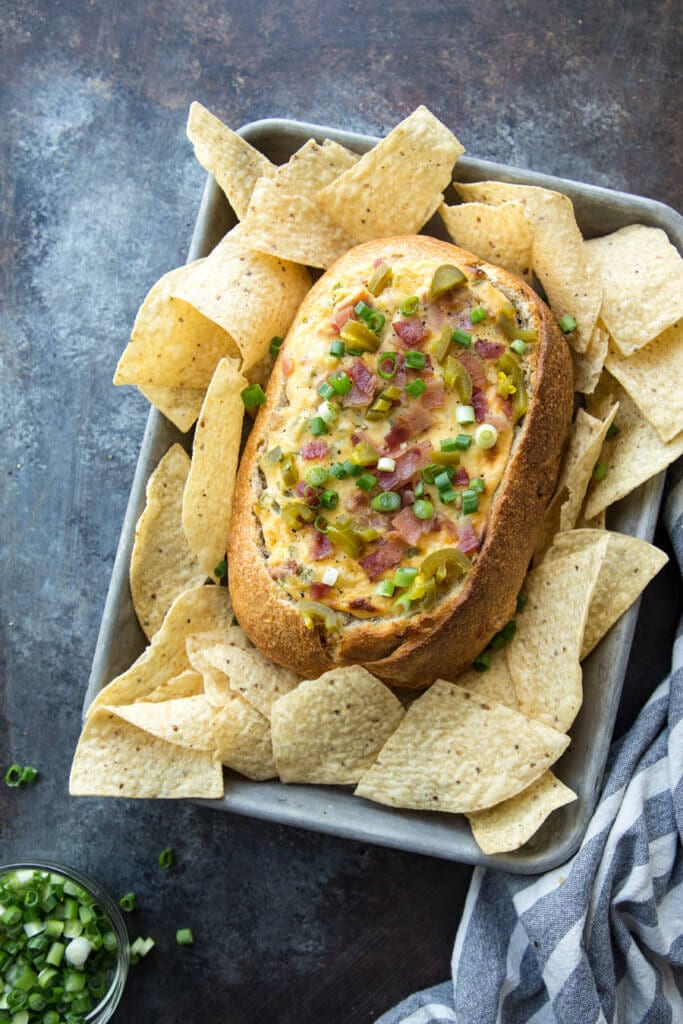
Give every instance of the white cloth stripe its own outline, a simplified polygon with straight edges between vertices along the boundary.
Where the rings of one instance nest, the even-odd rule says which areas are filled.
[[[544,980],[550,999],[554,1001],[576,968],[576,961],[575,950],[580,944],[586,918],[582,916],[556,946],[546,962],[544,973]]]
[[[447,1024],[457,1024],[456,1016],[453,1010],[441,1004],[428,1004],[416,1011],[408,1017],[404,1018],[403,1024],[432,1024],[432,1022],[447,1022]]]

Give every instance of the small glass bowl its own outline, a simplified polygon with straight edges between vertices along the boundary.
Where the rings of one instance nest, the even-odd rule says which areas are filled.
[[[125,923],[119,907],[99,883],[75,869],[55,862],[41,861],[23,861],[0,865],[0,878],[11,871],[18,870],[50,871],[74,882],[90,894],[109,920],[117,938],[117,957],[116,964],[109,988],[100,1001],[84,1018],[87,1024],[106,1024],[111,1018],[121,999],[127,978],[129,966],[129,939]]]

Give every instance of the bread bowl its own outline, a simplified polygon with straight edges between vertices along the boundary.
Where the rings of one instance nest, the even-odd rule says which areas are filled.
[[[420,689],[438,678],[455,679],[512,616],[546,505],[552,493],[572,408],[572,370],[568,347],[550,310],[524,281],[453,245],[425,236],[408,236],[369,241],[350,250],[318,280],[305,299],[282,346],[239,466],[228,544],[230,590],[236,617],[252,641],[273,660],[311,679],[338,665],[361,664],[392,686]]]

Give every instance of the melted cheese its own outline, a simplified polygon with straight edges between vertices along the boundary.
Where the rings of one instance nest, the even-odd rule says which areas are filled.
[[[296,521],[292,529],[283,518],[282,509],[305,500],[295,487],[283,482],[282,459],[288,456],[302,482],[312,466],[328,468],[352,458],[358,439],[368,440],[381,454],[386,454],[386,437],[400,415],[422,399],[403,392],[386,419],[368,420],[368,406],[347,406],[341,396],[331,399],[340,414],[327,433],[315,438],[309,428],[322,400],[317,388],[334,372],[344,370],[349,376],[354,357],[348,354],[339,359],[330,354],[330,344],[339,334],[340,313],[361,300],[385,316],[378,352],[359,355],[369,371],[376,374],[378,357],[387,352],[404,354],[407,349],[391,326],[404,318],[399,307],[408,296],[419,296],[420,305],[414,318],[421,321],[426,335],[412,348],[428,355],[426,370],[408,370],[403,384],[415,379],[440,380],[443,367],[429,353],[430,342],[438,338],[444,325],[469,331],[473,345],[465,351],[452,342],[449,352],[456,357],[468,351],[463,361],[472,364],[488,409],[484,421],[495,426],[499,435],[494,447],[485,451],[473,441],[477,423],[465,425],[456,423],[457,394],[447,390],[443,407],[429,409],[433,420],[392,454],[425,442],[438,454],[442,440],[466,433],[473,438],[469,449],[460,452],[459,467],[485,483],[475,513],[464,516],[460,495],[467,485],[454,485],[459,498],[449,503],[442,502],[438,486],[425,484],[423,496],[432,502],[436,515],[431,528],[412,544],[406,542],[400,565],[419,569],[427,554],[457,545],[459,536],[471,526],[482,544],[493,500],[509,458],[515,430],[509,404],[499,393],[500,378],[496,358],[479,358],[476,341],[508,346],[508,340],[496,322],[507,301],[478,268],[461,267],[469,280],[440,300],[428,301],[429,286],[439,261],[431,259],[416,261],[401,257],[392,261],[392,283],[375,298],[366,288],[374,267],[363,267],[357,274],[339,280],[325,299],[320,299],[290,336],[279,358],[286,360],[284,393],[277,409],[271,412],[260,467],[265,484],[255,511],[261,524],[270,573],[292,600],[315,599],[340,612],[360,617],[394,615],[399,589],[390,597],[377,594],[378,582],[394,579],[395,565],[371,580],[359,560],[336,547],[323,558],[314,558],[317,546],[313,525]],[[339,516],[350,516],[359,525],[377,529],[379,538],[366,544],[363,554],[372,553],[387,535],[396,536],[391,520],[399,513],[375,512],[365,501],[353,476],[340,480],[330,475],[322,487],[339,492],[338,506],[332,511],[318,506],[314,512],[333,525]],[[304,458],[301,450],[317,439],[328,444],[328,455],[312,460]],[[335,583],[322,595],[318,586],[329,567],[337,572]],[[481,305],[487,310],[487,319],[472,325],[469,313]],[[375,396],[394,381],[378,378]],[[377,483],[366,497],[370,500],[381,492]],[[414,487],[422,477],[419,472],[411,480]],[[366,469],[377,477],[375,465]],[[420,611],[419,601],[411,610]]]

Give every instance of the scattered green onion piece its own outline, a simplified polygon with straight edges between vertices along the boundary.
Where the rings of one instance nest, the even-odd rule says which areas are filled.
[[[5,781],[6,785],[12,788],[18,787],[22,781],[22,769],[20,765],[16,764],[12,764],[5,774]]]
[[[329,473],[336,479],[341,480],[348,478],[349,473],[343,463],[332,463]]]
[[[486,487],[485,482],[482,477],[473,477],[470,481],[469,488],[477,493],[483,493]]]
[[[131,912],[135,909],[136,903],[136,895],[134,891],[130,891],[120,898],[119,905],[124,911]]]
[[[441,490],[439,496],[441,501],[446,504],[450,504],[456,501],[458,495],[456,491],[451,488]]]
[[[405,390],[411,397],[416,398],[420,396],[426,389],[426,383],[421,379],[416,379],[407,385]]]
[[[356,485],[365,492],[369,492],[375,486],[377,479],[373,474],[365,472],[356,479]]]
[[[465,434],[457,434],[455,440],[455,447],[459,450],[468,450],[471,445],[472,441],[472,436]]]
[[[452,452],[458,450],[459,446],[458,446],[456,438],[446,438],[440,440],[440,448],[442,452]]]
[[[494,635],[489,644],[489,647],[494,650],[502,649],[505,646],[513,639],[516,631],[516,623],[515,619],[510,619],[501,630]]]
[[[401,567],[395,570],[393,581],[396,587],[406,587],[411,585],[418,572],[417,567]]]
[[[315,416],[310,420],[309,427],[310,431],[313,436],[319,436],[328,432],[328,427],[324,419],[320,416]]]
[[[409,317],[413,315],[417,312],[419,305],[419,300],[418,296],[409,296],[400,304],[400,311],[403,316]]]
[[[414,491],[416,497],[419,498],[423,497],[425,493],[425,487],[424,483],[421,479],[415,486]]]
[[[620,432],[620,428],[613,422],[608,429],[605,436],[605,440],[610,441],[616,438]]]
[[[336,358],[342,358],[345,354],[345,346],[344,342],[340,339],[335,339],[331,344],[329,351],[329,354]]]
[[[305,473],[305,479],[307,483],[314,487],[321,486],[328,479],[328,470],[322,466],[313,466]]]
[[[246,409],[256,408],[266,402],[266,396],[259,384],[253,384],[241,391],[241,398]]]
[[[594,480],[599,482],[605,479],[607,475],[607,465],[603,462],[599,461],[595,464],[592,475]]]
[[[421,520],[431,519],[434,514],[434,507],[431,501],[425,499],[419,498],[414,503],[412,507],[414,515]]]
[[[567,334],[573,332],[577,327],[577,322],[571,314],[566,314],[558,320],[558,324],[563,333]]]
[[[471,489],[467,489],[462,492],[462,512],[466,515],[478,512],[479,502],[479,497],[476,491]]]
[[[514,339],[510,345],[510,349],[516,353],[521,356],[525,355],[527,353],[531,346],[520,339]]]
[[[380,582],[377,586],[375,592],[377,595],[387,597],[392,597],[395,591],[395,583],[391,579],[387,579]]]
[[[392,512],[398,510],[401,506],[401,498],[398,493],[391,491],[387,491],[375,496],[371,501],[371,506],[375,511],[382,512]]]
[[[328,520],[321,514],[316,517],[313,524],[315,529],[322,534],[326,534],[328,531]]]
[[[317,390],[320,395],[325,399],[329,399],[334,397],[336,393],[335,388],[327,381],[323,381],[319,386]]]
[[[489,655],[485,653],[481,653],[473,662],[472,666],[476,671],[483,672],[490,669],[491,660]]]
[[[425,368],[426,364],[426,355],[422,352],[414,350],[407,350],[405,357],[405,364],[408,368],[421,370]]]
[[[192,930],[189,928],[184,928],[176,930],[176,943],[181,946],[186,945],[192,945],[194,940]]]
[[[476,420],[474,408],[470,405],[458,405],[456,408],[455,418],[457,423],[462,425],[475,422]]]
[[[486,319],[488,314],[486,309],[482,306],[476,306],[470,313],[470,321],[474,324],[478,323]]]
[[[448,488],[450,489],[452,477],[446,470],[442,470],[439,474],[435,476],[432,482],[441,490]]]
[[[377,372],[382,379],[389,380],[393,378],[397,369],[397,357],[396,353],[390,352],[385,352],[380,355],[377,362]]]
[[[525,592],[520,592],[517,596],[516,602],[516,606],[517,612],[522,612],[526,605],[528,601],[528,596]]]
[[[342,371],[336,371],[329,376],[328,381],[329,384],[337,395],[344,395],[350,392],[352,388],[352,381],[346,372]]]
[[[486,450],[493,448],[497,442],[498,438],[498,431],[492,424],[486,423],[481,423],[475,430],[474,438],[475,442],[479,448]]]
[[[422,469],[421,474],[422,481],[430,485],[435,483],[436,476],[443,471],[441,466],[435,463],[432,463]]]
[[[336,490],[330,489],[325,489],[321,492],[320,499],[321,505],[325,508],[331,510],[335,509],[337,507],[339,500],[339,494]]]
[[[273,336],[270,341],[269,346],[269,353],[273,356],[277,356],[282,345],[284,340],[281,336]]]
[[[175,860],[174,852],[172,848],[168,847],[161,851],[158,858],[158,865],[164,869],[169,869],[174,864]]]
[[[472,341],[472,335],[461,329],[457,328],[452,331],[451,340],[456,343],[465,348],[469,348]]]
[[[217,564],[214,568],[214,574],[217,579],[222,579],[226,578],[227,574],[227,560],[225,557],[222,561]]]

